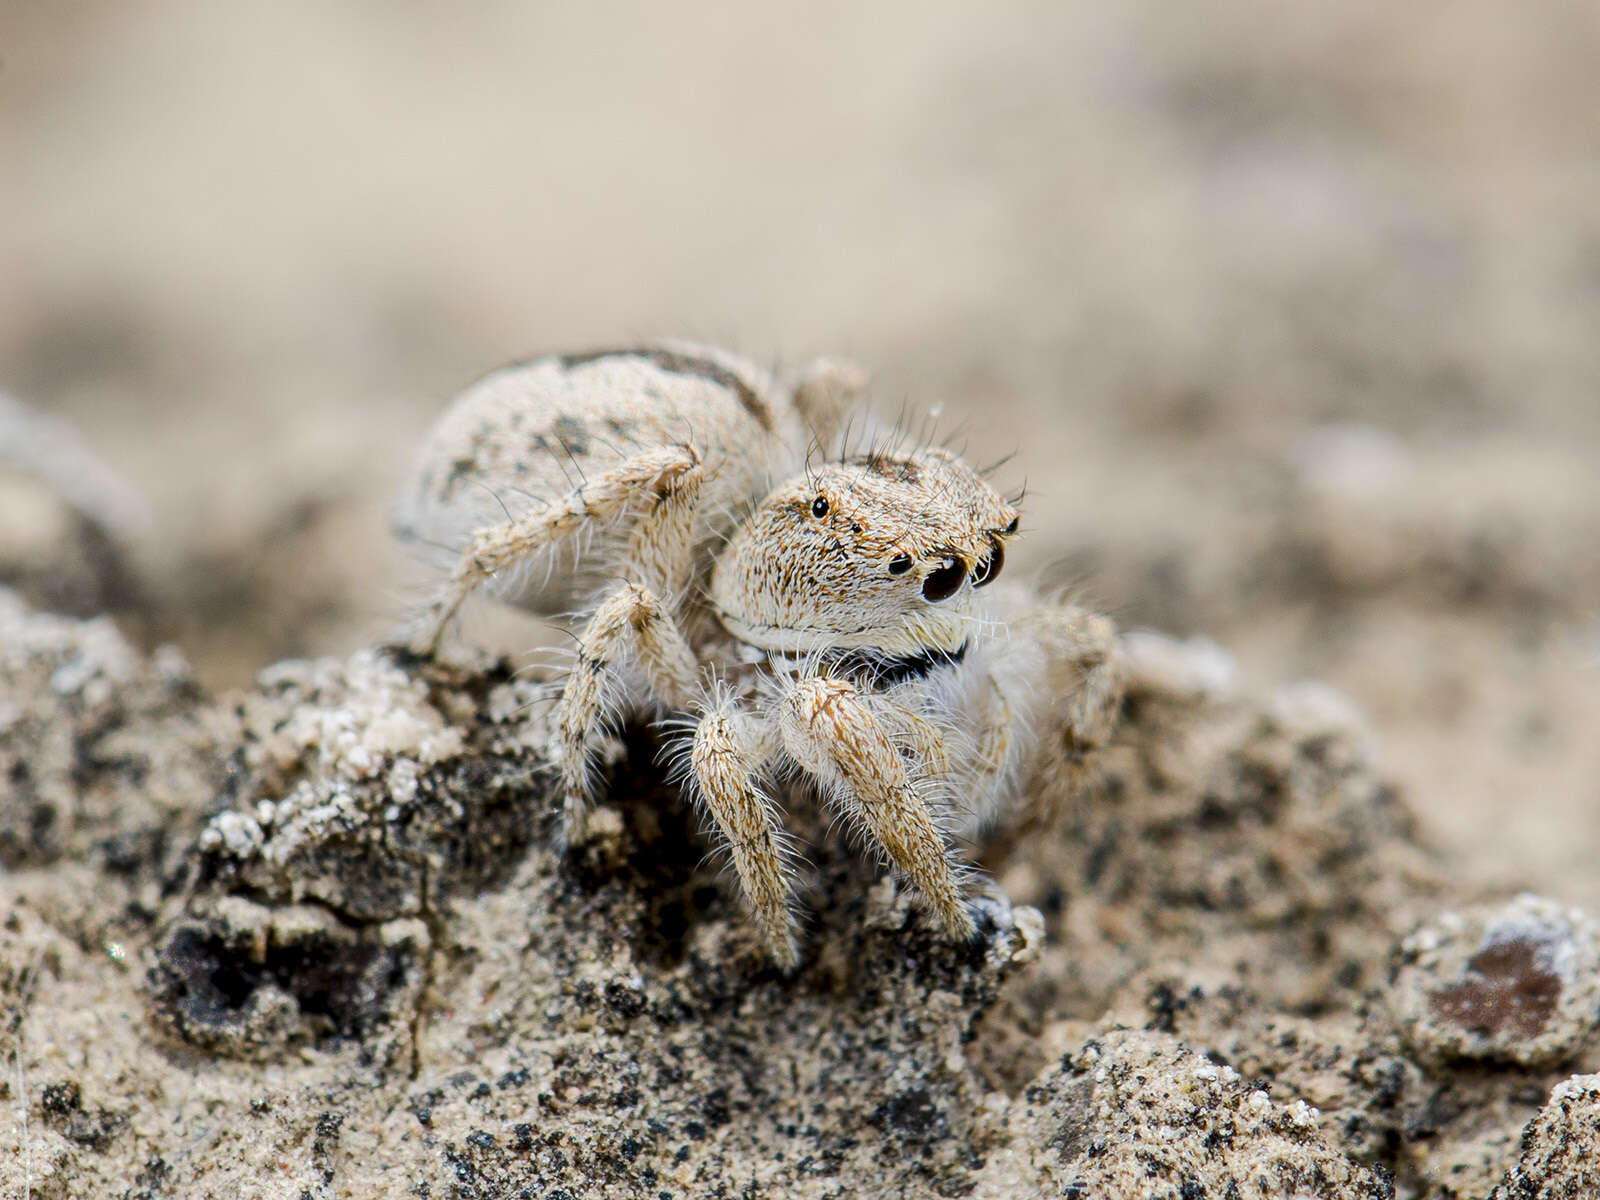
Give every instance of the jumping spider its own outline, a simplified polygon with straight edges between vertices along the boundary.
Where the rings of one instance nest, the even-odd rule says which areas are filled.
[[[431,655],[463,602],[480,587],[535,613],[586,621],[559,705],[554,761],[560,779],[562,839],[583,839],[600,731],[623,716],[673,717],[680,728],[676,774],[726,845],[771,957],[787,968],[797,961],[790,852],[772,793],[779,777],[799,776],[903,877],[952,938],[975,932],[963,894],[964,871],[948,842],[1060,791],[1082,754],[1107,738],[1122,691],[1121,666],[1110,622],[1090,613],[995,586],[1020,514],[962,460],[943,448],[896,448],[892,441],[809,466],[817,448],[834,448],[865,387],[859,370],[827,359],[779,376],[728,353],[681,342],[636,349],[541,358],[487,375],[457,398],[433,430],[396,518],[402,537],[453,552],[454,570],[421,623],[412,649]]]

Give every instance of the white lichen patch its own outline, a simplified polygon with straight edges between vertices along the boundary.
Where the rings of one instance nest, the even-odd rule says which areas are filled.
[[[1321,681],[1304,680],[1280,687],[1270,696],[1267,707],[1268,715],[1277,728],[1292,738],[1305,741],[1335,738],[1350,739],[1362,748],[1365,756],[1370,759],[1377,751],[1376,735],[1367,716],[1356,702],[1343,692]]]
[[[262,673],[260,684],[267,691],[289,690],[305,698],[264,744],[261,751],[281,764],[299,762],[323,776],[358,781],[371,779],[401,757],[426,767],[460,755],[464,746],[462,734],[429,703],[425,683],[401,670],[377,651],[363,649],[344,662],[331,659],[280,664]]]
[[[260,823],[246,814],[232,811],[218,814],[200,834],[199,844],[202,849],[213,850],[222,849],[237,858],[246,858],[258,851],[264,842],[264,834]]]
[[[440,872],[494,871],[537,832],[538,756],[516,745],[522,726],[485,720],[480,711],[484,692],[459,686],[462,677],[450,671],[410,674],[382,651],[369,648],[347,658],[283,662],[261,673],[259,689],[222,703],[238,746],[234,805],[210,819],[198,835],[198,850],[212,858],[212,869],[242,882],[260,896],[322,905],[347,921],[362,923],[417,916],[426,912]]]
[[[141,659],[108,616],[85,621],[30,611],[17,593],[0,587],[0,672],[9,673],[50,664],[49,687],[61,697],[78,697],[88,704],[105,703],[119,687],[133,679]],[[181,664],[181,655],[169,648],[163,658],[170,664],[174,658]]]

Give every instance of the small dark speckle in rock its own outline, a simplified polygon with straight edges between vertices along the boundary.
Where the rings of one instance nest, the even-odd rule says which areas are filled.
[[[432,1117],[431,1109],[427,1108],[422,1108],[416,1111],[416,1117],[419,1123],[424,1126],[430,1126]]]
[[[41,1091],[41,1105],[47,1114],[63,1116],[81,1109],[81,1092],[79,1084],[74,1081],[46,1085]]]
[[[714,1127],[727,1124],[731,1118],[726,1088],[718,1088],[706,1094],[701,1100],[700,1107],[706,1121]]]
[[[643,1012],[646,1006],[646,999],[641,991],[614,980],[607,983],[604,989],[604,998],[607,1006],[619,1015],[626,1018],[632,1018]]]
[[[1152,1012],[1152,1017],[1145,1027],[1147,1030],[1169,1033],[1176,1032],[1176,1016],[1186,1007],[1184,1000],[1179,997],[1168,984],[1161,983],[1146,997],[1146,1007]]]
[[[493,1135],[484,1130],[473,1130],[467,1137],[468,1144],[481,1149],[493,1149],[495,1145],[495,1139]]]
[[[71,1141],[95,1150],[104,1150],[125,1123],[125,1118],[104,1108],[91,1111],[83,1107],[80,1086],[76,1081],[67,1081],[46,1085],[41,1091],[41,1104],[47,1124]]]
[[[917,1086],[901,1092],[883,1103],[868,1119],[876,1126],[890,1128],[905,1136],[918,1139],[925,1139],[940,1136],[948,1131],[946,1118],[926,1086]]]

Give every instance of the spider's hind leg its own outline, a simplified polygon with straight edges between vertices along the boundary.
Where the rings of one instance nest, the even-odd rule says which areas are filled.
[[[692,564],[694,514],[704,478],[698,453],[689,445],[656,447],[622,461],[572,491],[547,509],[486,527],[475,533],[438,597],[420,618],[410,649],[421,656],[435,655],[445,632],[468,597],[491,580],[509,573],[538,554],[600,522],[609,521],[642,507],[633,526],[621,572],[625,578],[639,580],[674,598],[687,586]]]

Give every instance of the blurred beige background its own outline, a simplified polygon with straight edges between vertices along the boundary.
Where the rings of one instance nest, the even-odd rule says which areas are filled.
[[[0,387],[71,423],[148,501],[135,552],[145,637],[174,637],[218,687],[286,654],[342,651],[389,632],[410,586],[383,515],[423,427],[453,391],[483,370],[534,351],[687,334],[776,361],[816,352],[852,354],[873,368],[884,409],[941,407],[979,456],[1021,451],[1005,482],[1028,481],[1030,540],[1017,565],[1074,584],[1125,622],[1214,637],[1237,653],[1250,688],[1316,675],[1349,692],[1366,711],[1429,836],[1486,887],[1526,881],[1577,900],[1600,901],[1600,470],[1600,10],[1590,3],[1080,3],[893,3],[860,5],[7,3],[0,13]]]

